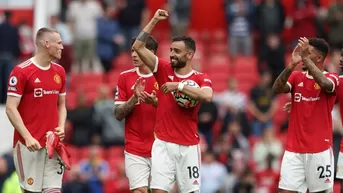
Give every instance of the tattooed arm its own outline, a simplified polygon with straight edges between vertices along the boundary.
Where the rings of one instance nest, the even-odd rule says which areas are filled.
[[[168,14],[166,11],[162,10],[157,10],[154,16],[137,37],[132,47],[137,53],[145,65],[146,65],[153,71],[155,70],[156,60],[156,55],[146,48],[145,45],[146,40],[149,38],[151,32],[157,23],[161,20],[167,19],[168,18]]]
[[[122,120],[130,114],[134,108],[135,105],[138,101],[137,97],[136,97],[133,95],[128,101],[122,104],[119,104],[115,106],[115,110],[114,112],[116,119],[120,121]]]
[[[309,74],[311,75],[319,86],[327,92],[332,92],[334,88],[334,83],[326,77],[320,69],[313,63],[309,57],[304,57],[303,59],[303,63],[307,66]]]
[[[295,67],[296,66],[290,65],[288,66],[290,67],[285,68],[283,72],[278,76],[274,83],[272,88],[273,92],[277,94],[286,93],[290,92],[291,90],[290,86],[288,85],[287,84],[288,79],[292,73]]]

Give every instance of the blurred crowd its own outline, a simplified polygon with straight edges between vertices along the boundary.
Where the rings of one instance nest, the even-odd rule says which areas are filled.
[[[202,71],[218,69],[209,77],[218,81],[213,81],[215,93],[213,103],[202,104],[199,113],[199,132],[201,133],[202,165],[201,193],[235,193],[244,192],[273,193],[277,192],[280,164],[286,142],[287,132],[288,113],[282,111],[282,106],[289,100],[289,96],[275,96],[271,90],[272,83],[287,64],[289,54],[297,43],[298,37],[323,37],[331,44],[331,52],[326,67],[328,71],[340,72],[338,65],[343,39],[343,0],[337,0],[324,4],[319,0],[223,0],[223,7],[227,24],[224,34],[208,31],[212,39],[223,37],[226,41],[211,42],[210,51],[206,51],[195,60],[203,63],[194,67]],[[116,61],[124,55],[129,56],[132,37],[137,35],[149,20],[153,10],[149,10],[145,0],[62,0],[62,14],[50,17],[50,25],[59,31],[63,40],[64,48],[60,63],[67,72],[70,92],[75,94],[73,105],[68,105],[67,140],[72,155],[73,169],[66,173],[63,193],[104,193],[129,192],[123,162],[124,122],[116,120],[113,114],[114,105],[113,99],[117,77],[122,69]],[[32,27],[25,22],[15,27],[11,22],[11,11],[6,11],[0,27],[0,103],[5,103],[8,77],[14,65],[31,57],[35,50]],[[192,0],[167,0],[164,9],[169,10],[171,16],[169,20],[170,31],[166,34],[160,33],[154,34],[158,40],[167,41],[172,35],[190,35],[196,39],[198,45],[209,40],[205,32],[195,32],[189,29]],[[9,153],[0,157],[0,189],[5,193],[14,192],[18,185],[14,170],[13,159]],[[243,58],[249,63],[247,69],[256,69],[255,74],[248,74],[244,79],[252,78],[247,89],[242,89],[248,83],[243,83],[238,76],[246,71],[237,71],[231,76],[221,69],[231,68],[231,64],[241,65],[239,61]],[[334,151],[338,154],[339,144],[343,131],[339,113],[336,107],[333,112],[334,126]],[[96,85],[96,91],[92,91],[94,97],[90,100],[87,89],[80,89],[82,84],[91,84],[94,76],[101,77],[101,84]],[[223,57],[229,62],[220,67],[206,66],[206,61],[215,58],[217,63]],[[85,83],[74,77],[82,77],[83,73]],[[224,73],[223,78],[218,79],[220,73]],[[160,46],[166,52],[168,48]],[[130,59],[127,68],[131,68]]]

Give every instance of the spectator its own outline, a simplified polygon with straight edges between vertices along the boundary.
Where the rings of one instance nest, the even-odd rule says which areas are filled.
[[[92,133],[93,135],[94,126],[92,121],[93,119],[93,112],[92,108],[88,106],[86,102],[87,99],[85,94],[81,91],[78,92],[77,101],[77,106],[74,110],[69,110],[67,116],[68,121],[70,121],[73,126],[72,140],[72,144],[78,146],[85,146],[90,144]]]
[[[140,30],[146,25],[149,20],[149,11],[146,5],[146,1],[144,0],[117,0],[116,5],[118,7],[119,11],[119,21],[122,32],[125,38],[125,43],[124,50],[127,51],[131,50],[131,39],[139,34]]]
[[[82,178],[81,174],[80,169],[78,166],[74,166],[71,170],[69,174],[70,174],[70,178],[67,183],[63,184],[62,191],[64,193],[92,193],[90,188],[87,182]]]
[[[168,0],[168,9],[170,13],[170,17],[169,20],[172,30],[172,36],[180,36],[185,35],[188,28],[190,19],[191,11],[191,0]]]
[[[70,3],[67,13],[67,17],[69,22],[72,26],[73,33],[74,39],[74,54],[79,65],[79,70],[81,73],[84,69],[83,63],[86,59],[88,64],[89,63],[91,70],[93,67],[93,62],[95,53],[96,41],[96,21],[103,13],[100,5],[98,1],[94,0],[75,0]]]
[[[246,168],[244,172],[243,172],[241,176],[239,176],[239,179],[234,187],[233,192],[234,193],[238,193],[242,192],[247,193],[252,193],[254,192],[255,180],[254,175],[250,169],[248,168]]]
[[[107,161],[102,159],[99,154],[100,148],[99,146],[91,146],[90,148],[89,155],[89,159],[85,160],[80,163],[81,173],[82,177],[87,181],[91,191],[89,192],[94,193],[104,193],[103,186],[104,182],[108,179],[109,175],[109,166]]]
[[[13,13],[9,11],[5,11],[4,16],[4,20],[0,25],[0,81],[0,104],[4,104],[6,100],[7,92],[7,84],[8,78],[10,73],[14,67],[16,62],[20,54],[19,33],[17,28],[13,26],[10,22],[12,14]]]
[[[293,25],[292,28],[292,40],[296,46],[297,42],[298,44],[298,38],[301,37],[316,37],[318,33],[317,31],[316,20],[316,14],[317,9],[315,5],[312,0],[298,0],[295,2],[295,6],[292,12],[291,16]]]
[[[270,89],[271,85],[271,75],[268,71],[261,73],[260,83],[251,89],[250,94],[250,101],[248,107],[249,112],[253,115],[253,120],[251,121],[252,133],[253,135],[258,137],[262,134],[264,129],[270,127],[272,124],[272,118],[277,109],[277,104],[274,98],[274,95]]]
[[[280,1],[276,0],[262,0],[262,3],[259,4],[257,8],[257,14],[256,12],[257,22],[257,26],[259,30],[261,46],[261,48],[260,52],[262,52],[262,53],[266,51],[266,39],[268,34],[276,34],[281,35],[281,33],[284,27],[285,16],[284,9]]]
[[[124,145],[124,121],[118,121],[113,115],[113,110],[115,107],[113,101],[110,97],[109,91],[110,91],[108,87],[103,85],[99,87],[99,94],[98,98],[95,102],[94,107],[94,122],[100,129],[101,142],[107,147],[114,145]]]
[[[32,27],[28,25],[28,24],[25,20],[21,22],[20,23],[18,29],[19,30],[20,48],[20,61],[24,61],[27,60],[32,57],[33,54],[35,50],[35,46],[33,38],[33,31]]]
[[[238,54],[251,55],[253,51],[253,38],[252,29],[254,25],[254,8],[252,2],[249,0],[236,0],[232,1],[226,1],[226,5],[225,9],[226,15],[226,19],[229,24],[228,30],[229,28],[229,39],[230,53],[232,56],[236,56]]]
[[[210,102],[212,103],[207,103],[201,104],[198,114],[199,114],[198,119],[198,129],[201,134],[203,134],[210,149],[211,149],[212,145],[213,145],[212,141],[213,137],[212,130],[213,132],[213,127],[217,119],[218,115],[217,106],[214,104],[216,103]]]
[[[266,40],[266,44],[267,46],[265,51],[260,57],[260,61],[258,66],[260,74],[264,71],[270,71],[272,75],[272,82],[274,82],[279,75],[283,70],[285,66],[285,57],[286,51],[280,36],[277,34],[269,34]]]
[[[57,15],[53,15],[50,20],[52,28],[54,28],[58,31],[61,36],[63,43],[63,49],[62,53],[61,58],[58,62],[59,64],[63,66],[65,70],[67,75],[69,75],[70,74],[73,61],[72,50],[73,40],[73,36],[72,32],[70,28],[67,24],[62,22]]]
[[[217,161],[216,161],[214,152],[208,151],[204,153],[204,158],[201,167],[201,192],[204,193],[215,193],[218,191],[223,189],[227,172],[225,166],[221,163]]]
[[[3,187],[3,186],[7,178],[11,177],[11,176],[15,170],[14,165],[13,158],[12,154],[8,153],[7,153],[0,157],[0,190],[4,190],[2,189],[6,187]],[[12,180],[11,179],[8,183],[12,184]]]
[[[271,169],[275,170],[277,172],[279,171],[280,165],[280,159],[282,155],[283,151],[282,143],[279,139],[275,138],[273,128],[271,127],[265,129],[262,136],[262,140],[256,143],[254,148],[253,151],[253,159],[256,164],[256,170],[260,171],[268,169],[268,160],[269,156],[273,156],[273,161],[271,164]]]
[[[343,0],[336,0],[329,8],[327,21],[330,29],[328,33],[328,39],[331,46],[332,50],[340,52],[339,51],[341,50],[343,43],[343,35],[342,37],[343,29]]]
[[[98,19],[97,22],[97,54],[100,60],[104,70],[106,74],[112,69],[112,62],[115,57],[119,55],[119,46],[124,46],[122,45],[126,42],[123,36],[119,33],[120,30],[118,20],[114,19],[115,9],[113,6],[105,6],[105,12],[104,16]]]
[[[22,188],[21,190],[19,178],[16,172],[14,170],[11,175],[8,177],[4,183],[2,190],[0,189],[2,193],[22,193]]]
[[[256,192],[261,193],[274,193],[278,191],[279,173],[279,171],[275,171],[272,166],[275,161],[279,161],[272,155],[270,153],[267,157],[266,161],[267,163],[267,167],[263,170],[257,172],[256,175]]]

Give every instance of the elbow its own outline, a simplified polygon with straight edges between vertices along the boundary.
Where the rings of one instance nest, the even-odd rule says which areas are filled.
[[[124,119],[122,115],[121,117],[121,115],[116,108],[114,111],[115,118],[119,121],[122,121]]]
[[[6,105],[6,110],[5,108],[6,114],[9,118],[11,115],[12,113],[13,115],[14,107],[12,107],[8,105]]]
[[[277,86],[273,85],[272,88],[272,92],[275,94],[279,94],[283,93],[282,89],[278,88]]]

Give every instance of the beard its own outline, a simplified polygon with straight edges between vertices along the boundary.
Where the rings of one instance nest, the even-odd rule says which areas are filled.
[[[186,60],[181,59],[174,57],[170,57],[171,62],[171,66],[174,68],[182,68],[186,66]],[[172,60],[173,59],[175,60]]]

